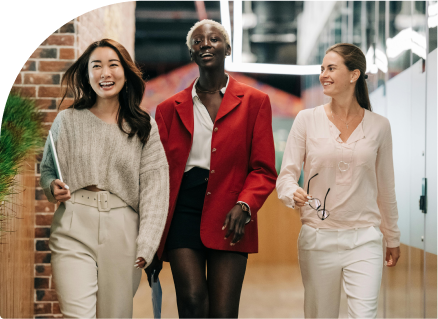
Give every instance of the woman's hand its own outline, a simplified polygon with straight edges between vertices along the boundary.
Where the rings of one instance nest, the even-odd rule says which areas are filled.
[[[229,224],[229,227],[227,231],[224,239],[228,238],[234,231],[234,236],[230,244],[232,246],[239,242],[245,233],[244,229],[245,225],[248,215],[245,211],[243,211],[240,205],[236,204],[230,211],[227,215],[224,222],[222,229],[223,231]]]
[[[64,202],[70,199],[71,197],[70,191],[68,186],[64,183],[58,179],[56,179],[52,181],[51,186],[52,192],[54,196],[55,199],[60,202]]]
[[[400,247],[390,248],[387,247],[386,250],[386,259],[385,257],[387,267],[395,267],[400,257]]]
[[[303,207],[305,205],[309,205],[308,200],[311,199],[311,196],[306,193],[302,188],[298,188],[294,194],[293,192],[293,199],[295,203],[295,205],[299,207]]]
[[[146,262],[142,257],[138,257],[135,264],[134,265],[135,268],[139,269],[144,267],[146,263]]]
[[[155,255],[151,263],[145,270],[145,272],[146,272],[149,285],[151,287],[152,284],[151,279],[152,274],[154,274],[154,282],[156,282],[159,274],[162,269],[163,262],[160,260],[159,260],[157,255]],[[144,258],[139,257],[142,259]]]

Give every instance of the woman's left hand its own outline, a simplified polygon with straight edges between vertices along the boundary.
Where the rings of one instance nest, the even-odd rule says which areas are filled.
[[[397,262],[400,257],[400,247],[390,248],[387,247],[386,250],[386,266],[388,267],[392,267],[396,266]]]
[[[245,211],[243,211],[240,205],[236,204],[230,211],[227,215],[224,224],[221,230],[225,230],[226,227],[229,226],[224,239],[228,238],[234,231],[234,236],[230,244],[232,246],[239,242],[243,236],[245,232],[245,225],[248,215]]]
[[[138,269],[138,268],[142,269],[146,264],[146,262],[142,257],[138,257],[134,266],[134,267]]]

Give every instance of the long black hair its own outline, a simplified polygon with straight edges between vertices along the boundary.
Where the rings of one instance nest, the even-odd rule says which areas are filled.
[[[102,39],[91,44],[78,59],[65,73],[63,76],[61,84],[64,88],[64,93],[60,105],[68,95],[72,94],[74,101],[70,108],[83,109],[90,109],[96,102],[97,96],[89,83],[88,72],[88,65],[90,56],[95,49],[99,47],[108,47],[112,49],[117,53],[124,70],[126,81],[122,89],[119,94],[119,108],[117,116],[118,127],[131,138],[136,134],[142,143],[146,143],[148,139],[151,129],[151,119],[149,114],[141,109],[140,105],[145,89],[145,83],[142,78],[142,73],[135,64],[125,47],[119,43],[111,39]],[[124,121],[131,127],[128,133],[123,126]]]
[[[360,75],[356,83],[355,88],[355,96],[360,106],[365,109],[372,111],[365,74],[366,68],[366,60],[365,56],[359,47],[352,44],[346,43],[340,43],[334,45],[327,49],[326,54],[332,51],[340,55],[344,59],[344,63],[348,69],[348,70],[352,71],[357,69],[360,71]]]

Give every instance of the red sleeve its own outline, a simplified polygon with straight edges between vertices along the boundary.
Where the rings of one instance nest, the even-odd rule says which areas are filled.
[[[256,214],[275,187],[277,175],[275,168],[275,152],[272,125],[272,112],[269,97],[266,95],[262,103],[257,116],[253,130],[249,163],[249,173],[246,179],[242,190],[238,197],[238,201],[246,202],[250,207],[252,217]]]

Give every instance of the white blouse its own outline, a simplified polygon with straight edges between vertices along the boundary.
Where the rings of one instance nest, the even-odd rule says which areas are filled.
[[[193,86],[192,92],[194,120],[193,142],[185,168],[185,173],[195,166],[209,170],[210,169],[211,149],[211,141],[213,128],[214,124],[205,106],[204,106],[196,92],[196,85],[199,79],[197,78]],[[229,76],[228,78],[226,86],[221,89],[221,93],[224,95],[229,82]]]

